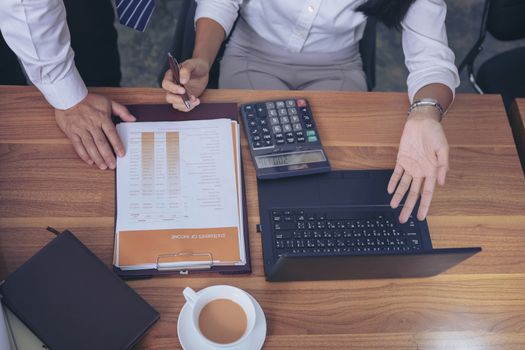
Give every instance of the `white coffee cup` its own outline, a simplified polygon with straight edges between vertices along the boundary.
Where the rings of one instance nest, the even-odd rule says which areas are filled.
[[[256,314],[255,307],[253,302],[247,293],[240,289],[232,286],[224,285],[211,286],[201,290],[198,294],[188,286],[183,290],[183,294],[191,310],[191,326],[196,336],[206,343],[210,346],[218,348],[224,348],[237,345],[244,341],[252,332],[255,325]],[[201,331],[199,325],[199,315],[203,308],[209,303],[218,299],[227,299],[233,301],[241,307],[246,315],[247,319],[246,329],[243,335],[238,339],[231,343],[223,344],[215,342],[207,338]]]

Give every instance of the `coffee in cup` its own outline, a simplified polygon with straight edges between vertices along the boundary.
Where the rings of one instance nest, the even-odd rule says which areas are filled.
[[[199,315],[199,328],[202,334],[211,341],[223,344],[233,343],[242,337],[246,331],[247,323],[247,318],[246,314],[240,305],[233,301],[228,299],[216,299],[211,301],[203,307]]]
[[[196,336],[201,337],[202,340],[210,345],[217,347],[227,347],[238,344],[247,338],[251,333],[255,324],[255,308],[253,302],[247,293],[236,287],[221,285],[206,288],[197,293],[188,287],[184,289],[183,294],[189,305],[193,309],[191,314],[193,327]]]

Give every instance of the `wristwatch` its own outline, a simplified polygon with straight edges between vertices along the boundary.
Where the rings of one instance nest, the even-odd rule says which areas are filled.
[[[413,102],[410,106],[408,110],[408,114],[409,114],[416,108],[422,106],[431,106],[435,108],[439,111],[439,121],[441,122],[442,119],[446,112],[444,109],[436,99],[428,98],[422,98],[424,99],[417,100]]]

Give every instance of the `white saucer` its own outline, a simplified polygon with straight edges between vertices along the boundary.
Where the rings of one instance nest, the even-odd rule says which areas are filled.
[[[264,313],[262,309],[256,300],[252,296],[247,293],[254,303],[256,314],[255,324],[252,333],[242,342],[235,346],[217,348],[219,347],[211,347],[196,336],[191,330],[190,314],[191,310],[188,303],[185,303],[179,315],[177,326],[178,337],[181,345],[184,350],[222,350],[226,349],[231,350],[258,350],[262,348],[266,337],[266,321]],[[187,327],[182,326],[182,319]],[[196,293],[200,295],[200,291]]]

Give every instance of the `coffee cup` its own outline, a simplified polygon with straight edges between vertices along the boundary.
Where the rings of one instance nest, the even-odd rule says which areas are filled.
[[[190,326],[194,334],[211,347],[220,348],[232,347],[241,343],[251,334],[255,325],[256,314],[254,303],[246,292],[236,287],[224,285],[216,285],[201,290],[198,294],[192,289],[188,287],[184,289],[183,294],[191,310],[190,315],[191,315]]]

